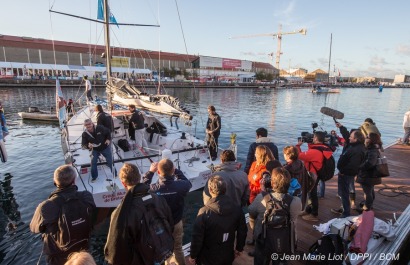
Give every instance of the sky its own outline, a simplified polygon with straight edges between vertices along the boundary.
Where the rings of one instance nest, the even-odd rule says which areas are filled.
[[[280,68],[286,70],[290,68],[304,68],[310,72],[319,69],[327,71],[328,67],[330,43],[330,35],[333,35],[331,71],[335,68],[344,76],[358,77],[373,76],[383,78],[393,78],[397,74],[410,74],[410,0],[387,1],[383,0],[348,0],[340,1],[318,0],[256,0],[252,1],[236,0],[209,0],[205,1],[191,0],[110,0],[111,11],[118,22],[157,25],[161,27],[143,27],[111,26],[112,45],[119,47],[218,57],[263,62],[276,64],[268,54],[277,52],[277,39],[267,36],[230,39],[231,36],[279,33],[279,24],[282,24],[282,32],[291,32],[304,28],[308,29],[306,35],[296,34],[282,36],[282,54],[280,58]],[[0,18],[0,34],[95,44],[104,44],[104,35],[102,26],[96,23],[50,13],[48,9],[91,18],[97,18],[97,0],[19,0],[5,1],[1,4],[3,12]]]

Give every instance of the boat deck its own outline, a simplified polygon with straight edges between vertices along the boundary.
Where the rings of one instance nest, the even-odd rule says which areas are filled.
[[[374,211],[377,218],[384,220],[393,219],[393,214],[396,213],[397,219],[410,203],[410,196],[402,193],[410,193],[410,177],[409,168],[410,146],[395,144],[385,150],[384,154],[388,159],[389,169],[391,176],[383,179],[383,184],[375,186],[376,198],[374,204]],[[298,250],[306,254],[310,246],[323,235],[311,226],[329,221],[338,216],[330,211],[331,208],[338,208],[340,205],[340,200],[337,196],[337,177],[334,178],[326,182],[326,189],[325,198],[319,200],[319,222],[308,222],[299,217],[297,233],[298,235]],[[246,254],[254,248],[250,246],[246,246],[244,251],[241,256],[236,259],[233,264],[236,265],[253,264],[253,258]],[[363,192],[360,186],[356,182],[356,203],[363,201]],[[288,264],[304,264],[304,261],[292,261]],[[251,233],[248,232],[248,239],[251,239]],[[353,216],[359,213],[352,211]]]

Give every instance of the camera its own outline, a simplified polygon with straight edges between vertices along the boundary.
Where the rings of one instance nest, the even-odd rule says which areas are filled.
[[[301,132],[301,137],[298,137],[298,141],[301,141],[307,143],[312,143],[313,141],[313,137],[315,136],[311,133],[307,132]]]

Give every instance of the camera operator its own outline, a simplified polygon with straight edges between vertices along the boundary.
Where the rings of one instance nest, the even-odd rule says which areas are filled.
[[[308,150],[302,153],[300,146],[303,144],[302,139],[299,138],[296,147],[299,152],[298,158],[303,161],[307,170],[314,180],[314,185],[309,191],[309,197],[311,201],[311,212],[309,213],[305,207],[304,211],[301,214],[303,219],[309,221],[318,221],[318,211],[319,205],[317,191],[317,187],[319,180],[317,176],[317,171],[320,170],[323,164],[323,157],[330,158],[334,152],[328,146],[324,144],[326,133],[321,131],[315,131],[313,137],[313,142],[308,145]]]

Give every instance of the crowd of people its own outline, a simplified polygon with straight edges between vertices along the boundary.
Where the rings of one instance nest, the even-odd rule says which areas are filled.
[[[257,128],[255,142],[250,145],[244,170],[232,150],[219,151],[220,164],[216,165],[203,190],[203,206],[199,211],[192,227],[191,246],[188,264],[230,264],[242,254],[246,244],[255,245],[255,250],[247,254],[254,257],[254,265],[270,264],[272,253],[292,254],[296,250],[298,217],[307,222],[317,222],[320,202],[318,197],[324,196],[325,183],[321,171],[326,161],[332,158],[335,148],[327,143],[325,132],[315,131],[312,139],[304,151],[301,147],[305,142],[300,139],[295,145],[283,148],[284,164],[280,163],[278,147],[268,136],[266,128]],[[106,261],[110,264],[156,264],[155,255],[148,247],[149,235],[145,234],[148,213],[154,209],[163,221],[157,238],[164,236],[163,246],[170,245],[170,251],[160,263],[186,265],[185,257],[182,250],[184,201],[192,185],[183,172],[177,169],[171,160],[165,158],[156,163],[152,163],[148,172],[143,175],[135,164],[125,163],[118,174],[126,192],[125,197],[111,215],[111,221],[104,252]],[[351,216],[353,210],[358,212],[372,210],[375,202],[374,186],[382,182],[375,172],[375,166],[382,150],[381,134],[372,119],[368,118],[361,126],[350,131],[340,123],[335,123],[342,137],[331,131],[343,149],[337,164],[338,194],[341,200],[341,208],[329,209],[339,217]],[[95,206],[91,193],[87,191],[78,192],[75,183],[77,172],[72,166],[66,165],[56,169],[53,180],[57,189],[37,207],[30,225],[31,232],[43,234],[44,250],[48,264],[95,264],[87,253],[91,226],[84,228],[83,234],[67,243],[64,248],[59,245],[64,238],[60,224],[62,202],[75,198],[91,211]],[[113,122],[107,122],[103,109],[96,107],[99,113],[98,124],[94,125],[89,119],[84,122],[85,130],[82,136],[82,147],[92,150],[91,176],[94,181],[97,177],[95,156],[104,155],[109,165],[111,136],[109,132]],[[221,119],[213,106],[208,106],[209,117],[206,128],[210,159],[215,160],[218,155],[218,139],[221,128]],[[138,131],[143,120],[132,104],[128,109],[133,113],[130,121],[134,126],[136,139],[140,138]],[[355,181],[361,185],[365,200],[362,206],[356,205]],[[248,228],[243,215],[247,208],[252,236],[247,240]],[[279,225],[269,226],[275,218],[287,220]],[[156,183],[151,183],[155,173],[160,177]],[[165,239],[167,230],[171,236],[170,242]],[[90,260],[83,263],[77,263],[79,259]],[[98,137],[99,146],[93,142]],[[284,248],[280,241],[290,246]],[[140,141],[139,145],[142,149],[145,145]],[[143,237],[148,242],[140,242]],[[282,233],[286,229],[291,233]],[[87,219],[92,215],[81,217]],[[82,219],[75,222],[82,223]]]

